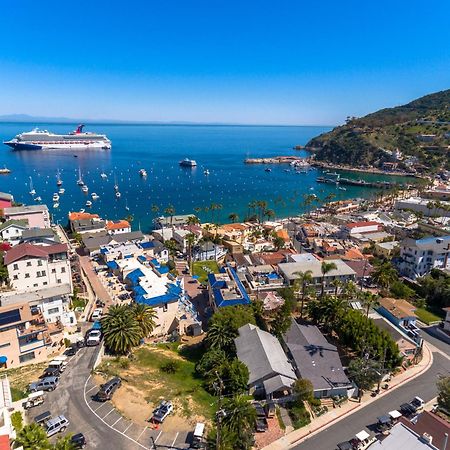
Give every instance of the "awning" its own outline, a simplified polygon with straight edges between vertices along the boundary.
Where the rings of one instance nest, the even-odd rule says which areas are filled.
[[[389,424],[391,420],[391,417],[388,415],[384,415],[377,418],[377,419],[380,424]]]
[[[389,411],[389,416],[394,419],[397,419],[401,417],[402,415],[399,411],[395,410],[394,410],[390,412]]]
[[[106,263],[107,267],[114,270],[119,268],[118,263],[117,265],[116,261],[110,261]]]
[[[7,357],[5,356],[0,356],[0,364],[5,364],[7,361]]]
[[[360,441],[363,441],[370,438],[369,432],[368,434],[365,430],[363,430],[361,431],[354,436]]]

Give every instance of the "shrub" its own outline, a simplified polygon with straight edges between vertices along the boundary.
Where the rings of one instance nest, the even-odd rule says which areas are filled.
[[[71,346],[71,342],[68,338],[64,338],[64,344],[66,348],[69,348]]]
[[[11,414],[11,422],[16,433],[20,431],[23,427],[23,420],[22,413],[19,411],[15,411],[15,412]]]
[[[169,361],[165,363],[164,363],[160,366],[160,370],[165,373],[173,374],[176,373],[179,367],[178,368],[178,363],[175,361]]]
[[[123,369],[128,369],[130,367],[130,363],[129,359],[125,358],[120,358],[119,363],[120,367]]]

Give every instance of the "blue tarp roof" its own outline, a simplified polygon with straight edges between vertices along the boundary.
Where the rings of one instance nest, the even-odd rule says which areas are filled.
[[[107,267],[114,270],[119,268],[118,264],[114,261],[110,261],[106,263]]]
[[[129,254],[131,255],[125,255],[124,259],[129,259],[133,257],[133,254]]]
[[[138,285],[133,287],[133,290],[136,295],[146,295],[147,293],[147,291],[140,285]]]
[[[150,306],[154,306],[161,305],[178,301],[179,297],[175,295],[168,294],[164,294],[164,295],[154,297],[147,299],[143,297],[145,296],[140,296],[136,297],[135,301],[138,303],[143,303]]]
[[[139,255],[137,258],[139,261],[144,262],[146,261],[146,257],[142,255]]]
[[[0,356],[0,364],[5,364],[7,361],[7,357],[5,356]]]
[[[125,278],[129,280],[134,284],[137,284],[139,280],[139,278],[144,277],[144,273],[139,269],[135,269],[126,276]]]
[[[210,284],[213,291],[214,297],[215,302],[217,307],[231,306],[238,305],[245,305],[250,304],[250,299],[245,289],[233,268],[228,264],[229,271],[238,288],[240,295],[236,294],[236,297],[232,299],[225,299],[222,294],[221,289],[225,288],[227,284],[226,281],[221,280],[217,280],[214,274],[208,274],[208,280]]]
[[[155,246],[153,242],[143,242],[138,245],[142,246],[140,247],[144,249],[153,248]]]
[[[108,253],[108,249],[106,248],[101,248],[100,251],[100,253],[104,254]]]
[[[159,268],[157,269],[160,274],[165,274],[169,272],[170,271],[169,267],[165,266],[159,266],[161,267],[157,267]]]

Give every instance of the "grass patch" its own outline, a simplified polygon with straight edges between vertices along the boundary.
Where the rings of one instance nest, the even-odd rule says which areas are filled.
[[[286,427],[282,418],[280,408],[278,407],[276,407],[276,416],[281,430],[285,431]]]
[[[28,365],[19,368],[7,369],[1,373],[7,375],[10,382],[11,391],[12,395],[14,401],[27,397],[28,385],[32,382],[37,381],[42,372],[48,364],[47,362],[43,362],[43,363]]]
[[[28,395],[26,390],[22,390],[15,387],[11,387],[11,391],[12,401],[15,402],[22,399],[26,398]]]
[[[205,261],[197,261],[193,262],[193,274],[198,276],[199,283],[203,283],[207,282],[207,278],[209,273],[219,273],[219,268],[217,262],[212,260]]]
[[[77,298],[72,299],[72,309],[74,310],[77,308],[81,308],[84,310],[85,307],[87,303],[87,300],[84,299],[79,297],[75,297]]]
[[[135,351],[129,367],[123,368],[119,358],[106,360],[97,370],[108,376],[120,376],[123,381],[139,391],[144,399],[153,405],[164,399],[174,401],[175,409],[183,416],[189,418],[195,415],[202,416],[209,420],[213,418],[216,407],[216,399],[204,389],[202,380],[197,375],[195,371],[195,360],[197,356],[197,351],[189,350],[183,345],[179,350],[177,342],[152,346],[142,347]]]
[[[427,325],[433,322],[438,322],[442,320],[442,318],[435,314],[424,308],[417,308],[415,311],[416,316],[420,319],[419,320],[427,324]]]
[[[307,425],[311,422],[310,414],[305,408],[304,404],[292,403],[288,405],[288,413],[291,419],[294,429],[298,429]]]

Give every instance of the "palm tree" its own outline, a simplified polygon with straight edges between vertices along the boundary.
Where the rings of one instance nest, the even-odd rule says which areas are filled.
[[[321,296],[322,298],[324,294],[325,282],[325,275],[331,271],[337,269],[337,265],[333,262],[329,262],[323,261],[321,265],[321,271],[322,275],[321,280]]]
[[[156,325],[155,323],[156,313],[154,309],[148,305],[144,304],[135,303],[133,306],[132,311],[134,318],[137,322],[141,330],[141,334],[143,338],[148,337],[153,331]]]
[[[159,206],[155,204],[152,204],[151,209],[151,211],[155,214],[157,214],[159,211]]]
[[[362,291],[364,292],[360,292],[359,298],[363,304],[366,308],[366,317],[368,317],[371,306],[372,307],[378,304],[378,300],[379,298],[378,294],[374,294],[369,291]]]
[[[139,345],[140,340],[142,337],[142,331],[139,324],[133,315],[132,310],[128,305],[114,305],[109,308],[107,313],[102,317],[101,322],[105,346],[112,352],[118,354],[128,354],[132,348]]]
[[[193,233],[189,233],[186,237],[186,240],[188,248],[188,260],[189,268],[192,274],[192,250],[195,243],[196,239],[195,235]]]
[[[173,239],[169,239],[164,242],[164,245],[167,249],[172,259],[174,258],[177,251],[177,244]]]
[[[372,279],[379,285],[389,291],[390,286],[393,282],[397,280],[398,275],[395,269],[390,262],[386,262],[376,266],[373,271],[371,275]]]
[[[33,423],[23,427],[17,434],[16,438],[14,441],[16,447],[21,447],[25,450],[49,450],[51,447],[48,440],[47,435],[43,427],[35,423]]]
[[[334,286],[335,290],[334,296],[337,297],[338,295],[339,288],[342,287],[342,283],[339,279],[335,278],[337,279],[332,280],[331,285]]]
[[[78,447],[73,443],[71,439],[72,435],[71,436],[70,434],[63,437],[59,437],[57,441],[53,447],[52,446],[52,450],[77,450]]]
[[[238,214],[236,213],[230,213],[228,217],[229,220],[233,223],[237,222],[239,218]]]
[[[209,348],[221,349],[227,352],[233,353],[235,348],[234,345],[234,340],[236,337],[236,333],[231,324],[227,321],[220,321],[212,323],[208,330],[206,339],[206,343]]]
[[[313,282],[312,271],[308,270],[304,272],[298,271],[292,274],[298,277],[294,283],[294,290],[298,292],[301,286],[301,301],[300,318],[303,315],[304,303],[309,285]]]
[[[273,219],[275,216],[275,211],[272,209],[268,209],[266,210],[265,210],[264,214],[267,218],[269,220]]]
[[[165,214],[171,217],[170,218],[171,227],[173,227],[173,217],[175,214],[175,209],[173,205],[169,205],[164,211]]]

